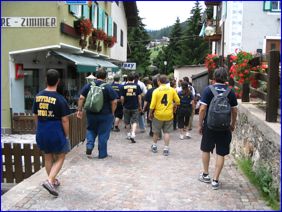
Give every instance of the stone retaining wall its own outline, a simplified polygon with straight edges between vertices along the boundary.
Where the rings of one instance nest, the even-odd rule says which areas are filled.
[[[281,133],[281,123],[270,123],[265,121],[265,113],[261,110],[257,108],[254,104],[250,103],[243,103],[239,103],[237,122],[236,129],[233,134],[233,138],[231,146],[231,153],[237,158],[241,158],[246,157],[250,158],[253,162],[253,168],[255,172],[258,167],[262,166],[270,170],[273,179],[273,183],[274,187],[278,189],[280,194],[280,149],[281,145],[280,141]]]

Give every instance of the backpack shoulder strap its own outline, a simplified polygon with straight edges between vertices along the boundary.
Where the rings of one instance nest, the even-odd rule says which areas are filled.
[[[103,87],[107,85],[109,83],[103,83],[98,87]]]
[[[209,87],[215,97],[216,95],[217,97],[218,93],[215,89],[213,85],[209,85]]]
[[[90,84],[92,86],[96,86],[96,83],[93,81],[91,81]]]
[[[229,87],[228,87],[226,91],[222,94],[222,96],[227,97],[229,94],[231,90]]]

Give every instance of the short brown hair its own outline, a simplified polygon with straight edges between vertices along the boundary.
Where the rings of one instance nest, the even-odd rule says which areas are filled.
[[[160,75],[158,80],[159,80],[161,84],[166,84],[167,82],[167,76],[165,75]]]

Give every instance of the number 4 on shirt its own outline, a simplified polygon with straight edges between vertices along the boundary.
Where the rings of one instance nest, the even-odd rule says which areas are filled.
[[[164,94],[161,100],[161,104],[164,104],[166,107],[168,103],[167,98],[167,94]]]

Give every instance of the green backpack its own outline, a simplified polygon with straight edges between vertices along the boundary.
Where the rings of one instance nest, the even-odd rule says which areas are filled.
[[[93,112],[97,112],[96,113],[101,111],[103,107],[104,100],[103,91],[103,87],[107,84],[105,83],[101,84],[100,86],[96,86],[95,82],[91,82],[91,86],[86,98],[86,101],[84,107],[85,110]]]

